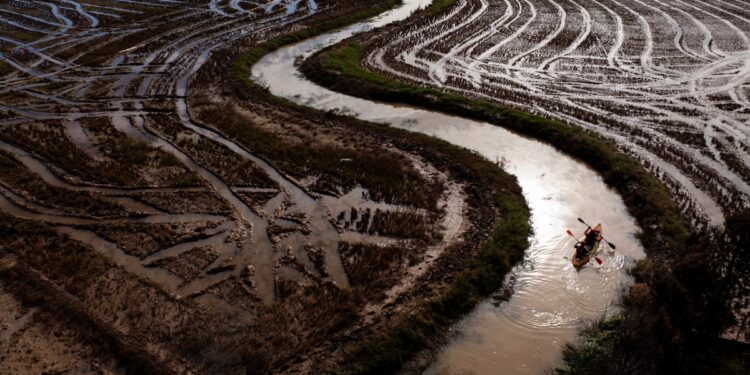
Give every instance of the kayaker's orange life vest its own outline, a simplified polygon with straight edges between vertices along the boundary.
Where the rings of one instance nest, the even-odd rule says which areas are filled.
[[[600,235],[599,231],[598,231],[591,229],[587,229],[585,235],[586,235],[585,242],[588,247],[593,247],[593,246],[599,239]]]

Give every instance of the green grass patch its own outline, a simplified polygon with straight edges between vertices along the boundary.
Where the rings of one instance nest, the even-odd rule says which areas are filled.
[[[148,159],[152,149],[148,143],[142,141],[138,141],[128,137],[122,137],[120,138],[116,138],[114,144],[114,152],[120,156],[121,160],[130,164],[141,165],[145,164]]]
[[[426,14],[431,15],[429,16],[437,15],[444,12],[456,3],[456,0],[434,0],[429,7],[425,9]]]
[[[159,166],[164,167],[173,167],[182,165],[178,158],[171,153],[163,152],[163,151],[157,153],[158,162]]]
[[[311,26],[293,33],[282,35],[250,49],[241,55],[235,62],[235,72],[246,82],[254,85],[254,83],[250,78],[252,66],[267,54],[288,45],[303,41],[330,31],[345,27],[378,15],[403,3],[401,0],[389,0],[379,5],[350,15],[342,16],[328,21],[317,24]],[[456,0],[435,0],[425,9],[425,13],[432,15],[436,15],[444,11],[455,4]]]
[[[306,40],[315,36],[344,27],[377,15],[400,4],[401,0],[389,0],[380,5],[349,15],[342,16],[331,20],[312,25],[293,33],[282,35],[276,38],[269,40],[242,53],[235,61],[234,66],[235,74],[241,81],[252,86],[256,86],[255,82],[251,80],[251,74],[252,66],[267,54],[282,47]]]
[[[612,350],[616,336],[616,330],[622,322],[618,316],[614,316],[605,320],[601,320],[583,330],[578,336],[576,344],[567,344],[563,352],[563,357],[566,359],[561,367],[554,369],[553,374],[558,375],[573,375],[597,373],[596,364],[599,357]]]

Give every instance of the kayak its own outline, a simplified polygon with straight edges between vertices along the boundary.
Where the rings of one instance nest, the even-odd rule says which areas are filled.
[[[575,249],[572,257],[571,258],[572,265],[577,269],[579,269],[586,265],[590,260],[596,253],[600,247],[601,239],[596,241],[585,257],[579,258],[576,257],[576,251]],[[601,224],[597,224],[593,229],[599,231],[600,235],[600,239],[603,232]],[[585,234],[579,241],[581,242],[585,241]]]

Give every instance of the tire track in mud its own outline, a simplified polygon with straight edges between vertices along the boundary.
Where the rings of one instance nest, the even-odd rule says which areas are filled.
[[[375,47],[365,59],[367,67],[402,79],[512,106],[582,126],[613,140],[648,164],[654,165],[670,186],[681,186],[679,196],[696,208],[695,215],[714,226],[723,223],[724,212],[750,203],[750,112],[747,107],[750,62],[747,58],[750,21],[745,14],[736,12],[737,6],[726,2],[710,3],[703,1],[590,0],[549,4],[541,0],[527,0],[528,7],[518,7],[503,1],[490,2],[488,6],[482,0],[460,0],[446,15],[408,25],[391,38],[374,41]],[[520,26],[510,23],[504,28],[496,28],[497,14],[508,20],[508,11],[515,20],[530,17]],[[573,19],[582,20],[576,29],[570,24]],[[447,53],[440,52],[451,45],[456,47]],[[599,18],[602,11],[613,18]],[[611,30],[609,35],[597,30]],[[441,38],[424,38],[436,34]]]
[[[71,177],[68,172],[12,140],[0,141],[0,149],[49,186],[93,195],[120,205],[128,212],[124,217],[96,218],[77,216],[30,201],[4,187],[0,196],[0,209],[14,216],[53,224],[59,232],[102,251],[116,263],[163,286],[169,293],[179,297],[198,295],[230,277],[250,279],[250,287],[266,304],[274,301],[277,280],[303,273],[279,262],[284,254],[280,247],[287,246],[294,251],[310,275],[344,288],[349,284],[338,250],[342,235],[332,223],[328,207],[270,164],[216,130],[195,122],[190,115],[187,100],[189,82],[206,63],[214,50],[245,38],[260,38],[316,14],[319,10],[315,0],[231,1],[209,1],[200,5],[178,2],[125,1],[131,10],[107,6],[108,17],[96,5],[85,1],[62,0],[54,3],[39,3],[47,13],[25,14],[22,0],[0,5],[0,22],[45,35],[31,42],[2,37],[0,41],[0,63],[7,63],[15,70],[0,77],[0,95],[15,95],[31,99],[0,104],[0,130],[16,126],[44,124],[60,121],[68,141],[90,159],[82,163],[110,162],[110,157],[92,131],[92,120],[103,122],[127,138],[170,155],[184,168],[200,178],[207,187],[131,187],[105,186]],[[186,249],[200,247],[207,240],[196,240],[142,259],[130,254],[87,227],[112,223],[194,223],[198,222],[226,222],[229,227],[208,242],[221,253],[192,280],[185,280],[159,267],[156,262],[164,257],[180,256]],[[182,133],[216,143],[241,160],[260,168],[275,185],[269,189],[277,197],[267,203],[287,201],[278,211],[275,206],[265,211],[246,202],[239,193],[263,188],[232,186],[211,166],[205,165],[154,126],[152,116],[172,113]],[[227,216],[204,214],[170,214],[135,198],[143,194],[180,194],[193,192],[217,195],[230,206],[231,213]],[[99,65],[85,66],[78,61],[103,46],[150,29],[163,31],[124,47]],[[294,239],[274,243],[269,236],[270,225],[291,225]],[[313,264],[307,257],[307,247],[321,252],[322,265]],[[394,240],[387,237],[358,233],[358,240],[379,242]],[[300,225],[283,220],[285,214],[302,216]],[[161,9],[153,16],[140,17],[150,7]],[[135,17],[131,24],[118,24],[116,20]],[[18,14],[11,18],[4,17],[7,8]],[[63,89],[47,88],[50,83],[59,84]],[[15,49],[1,49],[4,41]],[[131,6],[143,6],[142,11],[133,11]],[[54,31],[44,30],[39,25],[54,27]],[[399,207],[392,210],[407,211],[409,207]],[[31,54],[19,54],[17,50],[26,50]],[[456,212],[445,216],[454,220]]]

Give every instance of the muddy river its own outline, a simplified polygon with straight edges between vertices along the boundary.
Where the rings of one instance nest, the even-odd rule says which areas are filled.
[[[268,86],[271,93],[320,110],[336,110],[363,119],[431,135],[475,151],[489,159],[504,164],[506,169],[517,177],[532,210],[533,238],[524,263],[516,267],[509,282],[514,292],[508,302],[496,303],[491,299],[480,303],[477,308],[454,326],[450,340],[440,351],[426,374],[469,374],[526,373],[539,374],[559,363],[562,345],[575,339],[577,333],[586,323],[613,312],[622,289],[630,280],[625,271],[635,260],[645,255],[636,237],[639,229],[618,195],[606,186],[596,172],[547,145],[512,133],[498,126],[416,108],[368,101],[332,92],[305,79],[297,70],[295,62],[357,33],[366,31],[406,18],[416,10],[429,4],[431,0],[406,0],[400,7],[365,22],[282,49],[264,57],[253,69],[253,79]],[[590,224],[603,223],[605,237],[617,245],[617,251],[600,253],[604,265],[598,267],[592,262],[578,273],[566,258],[572,254],[573,240],[564,233],[568,228],[578,235],[586,228],[576,221],[577,216],[586,219]]]

